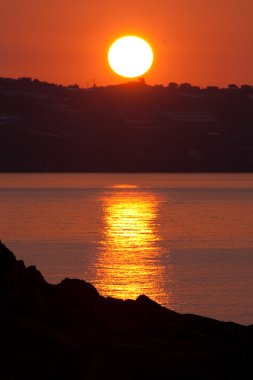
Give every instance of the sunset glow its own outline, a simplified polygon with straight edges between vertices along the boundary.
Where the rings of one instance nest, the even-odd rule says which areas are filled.
[[[109,64],[113,71],[119,75],[124,77],[133,78],[141,76],[149,70],[153,62],[153,53],[152,49],[148,43],[144,40],[138,37],[134,36],[126,36],[119,39],[113,43],[109,50],[108,54],[108,58]]]
[[[160,252],[159,243],[160,238],[156,230],[155,225],[157,217],[157,201],[156,197],[146,193],[139,192],[136,193],[130,190],[119,191],[119,190],[101,200],[102,202],[104,214],[104,239],[101,243],[102,249],[97,263],[96,286],[102,294],[110,295],[114,297],[135,299],[139,295],[145,293],[158,301],[162,300],[164,296],[163,281],[164,277],[163,266],[156,266],[157,258]]]
[[[74,2],[67,0],[52,2],[35,2],[31,0],[22,1],[15,0],[5,3],[1,10],[1,31],[0,35],[1,57],[0,64],[1,76],[13,78],[26,76],[64,85],[76,83],[83,87],[91,85],[95,81],[98,86],[121,84],[122,77],[115,75],[108,64],[107,56],[109,47],[119,36],[130,35],[143,36],[152,46],[155,56],[155,64],[153,69],[149,71],[147,81],[151,85],[161,84],[166,85],[170,82],[195,84],[202,87],[208,85],[225,86],[231,83],[241,84],[252,83],[252,70],[253,60],[252,45],[253,31],[252,24],[253,2],[249,0],[244,0],[232,2],[208,0],[204,2],[195,1],[169,2],[164,0],[147,2],[143,0],[135,1],[129,0],[124,6],[119,2],[112,1]]]

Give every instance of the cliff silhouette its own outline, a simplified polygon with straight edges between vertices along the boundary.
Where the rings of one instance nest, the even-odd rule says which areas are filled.
[[[0,172],[165,172],[251,172],[253,168],[253,87],[248,85],[238,86],[231,84],[224,89],[213,86],[202,88],[186,83],[181,84],[171,83],[167,86],[149,86],[142,80],[117,86],[95,87],[84,89],[75,84],[71,86],[65,87],[27,78],[14,79],[0,78]]]
[[[92,285],[84,281],[76,279],[65,279],[57,285],[48,284],[40,273],[34,266],[26,267],[22,261],[17,261],[14,255],[4,244],[0,243],[0,330],[1,342],[0,379],[35,379],[39,380],[76,379],[125,379],[188,379],[204,380],[213,379],[252,379],[253,326],[244,326],[230,322],[223,322],[195,315],[180,314],[159,305],[144,295],[140,295],[136,300],[122,300],[102,297]]]

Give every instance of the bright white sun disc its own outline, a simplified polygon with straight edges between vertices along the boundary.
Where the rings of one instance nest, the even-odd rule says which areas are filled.
[[[108,58],[109,64],[113,71],[117,73],[118,75],[130,78],[138,77],[142,75],[147,72],[150,68],[153,62],[153,52],[150,46],[146,41],[141,38],[134,36],[125,36],[115,41],[111,46],[108,53]]]

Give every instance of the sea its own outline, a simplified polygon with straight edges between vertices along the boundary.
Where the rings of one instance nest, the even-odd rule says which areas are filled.
[[[9,174],[0,174],[0,238],[27,266],[35,264],[48,282],[55,284],[66,278],[78,278],[92,283],[102,295],[125,299],[136,299],[140,294],[144,294],[164,306],[182,313],[197,314],[225,321],[231,321],[247,325],[253,323],[253,174],[121,174],[81,173]]]

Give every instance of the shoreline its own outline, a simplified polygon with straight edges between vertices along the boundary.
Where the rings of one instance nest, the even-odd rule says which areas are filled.
[[[224,322],[196,315],[178,313],[161,306],[144,295],[140,295],[136,300],[124,300],[101,297],[93,285],[82,280],[66,279],[55,285],[48,284],[35,266],[26,267],[22,261],[17,261],[14,254],[0,242],[0,317],[1,351],[0,378],[7,379],[69,379],[138,379],[142,377],[148,379],[250,379],[253,375],[251,362],[253,342],[253,325],[245,326],[230,322]]]

